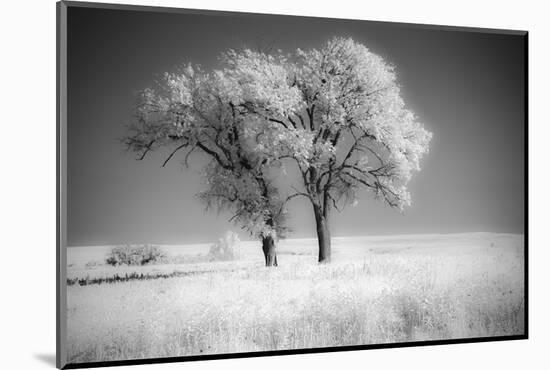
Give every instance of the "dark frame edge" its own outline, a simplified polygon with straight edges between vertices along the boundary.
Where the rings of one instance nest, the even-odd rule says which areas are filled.
[[[524,237],[523,246],[524,271],[525,275],[524,280],[524,294],[525,324],[524,330],[526,339],[529,339],[529,33],[527,30],[524,35],[525,42],[523,51],[524,63],[524,83],[525,89],[524,96],[525,126],[524,137],[525,143],[524,154],[525,152],[524,161],[524,200],[524,209],[523,220],[524,224],[523,233]]]
[[[519,340],[524,340],[528,339],[525,333],[524,335],[499,336],[491,337],[439,340],[416,342],[407,342],[346,346],[313,348],[289,350],[264,351],[236,353],[201,355],[178,357],[169,357],[138,359],[109,361],[99,362],[75,363],[70,363],[63,367],[63,369],[72,369],[121,366],[168,363],[217,360],[226,359],[252,358],[291,355],[342,352],[352,352],[356,351],[395,348],[418,347],[440,345],[465,344]]]
[[[66,177],[66,159],[67,94],[67,4],[62,1],[56,3],[56,367],[60,369],[67,365],[66,346],[66,251],[65,247],[66,237],[66,188],[65,183]]]

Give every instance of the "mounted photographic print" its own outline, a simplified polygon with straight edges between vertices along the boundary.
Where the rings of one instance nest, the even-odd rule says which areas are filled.
[[[527,338],[527,32],[305,17],[70,2],[58,2],[58,307],[57,366],[63,368],[273,355]]]

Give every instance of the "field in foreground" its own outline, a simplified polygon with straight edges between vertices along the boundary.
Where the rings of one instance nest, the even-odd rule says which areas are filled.
[[[68,285],[68,359],[70,363],[218,353],[241,352],[444,339],[524,334],[524,292],[523,235],[474,233],[470,234],[333,238],[333,264],[320,266],[316,264],[316,241],[312,239],[283,241],[279,248],[279,267],[268,269],[262,266],[263,257],[257,242],[241,242],[241,260],[229,262],[184,263],[130,267],[112,267],[101,264],[107,247],[68,248],[68,279],[85,279],[137,273],[153,277],[178,272],[177,277],[86,285]],[[201,255],[208,251],[209,245],[163,247],[171,255]]]

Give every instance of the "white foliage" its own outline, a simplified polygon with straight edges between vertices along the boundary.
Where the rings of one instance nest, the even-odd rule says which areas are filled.
[[[332,38],[321,49],[299,50],[287,57],[280,54],[270,55],[245,49],[241,51],[230,50],[220,55],[221,67],[207,74],[200,67],[189,64],[177,73],[166,73],[159,83],[160,89],[147,89],[142,92],[136,108],[137,124],[133,127],[135,134],[126,140],[127,145],[140,154],[162,147],[183,148],[187,151],[201,151],[211,157],[212,161],[205,170],[207,188],[199,196],[210,206],[231,210],[234,220],[254,235],[276,235],[282,233],[285,202],[270,178],[270,167],[284,165],[287,158],[296,162],[301,175],[296,176],[312,201],[317,203],[331,199],[335,207],[340,200],[355,204],[358,189],[367,188],[391,206],[401,209],[412,203],[407,187],[413,173],[420,170],[420,161],[427,152],[432,136],[406,106],[402,98],[394,67],[362,45],[348,38]]]

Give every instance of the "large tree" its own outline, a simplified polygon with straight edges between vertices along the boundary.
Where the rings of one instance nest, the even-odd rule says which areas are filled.
[[[191,154],[199,151],[211,159],[205,169],[205,189],[198,195],[208,206],[231,211],[233,215],[232,220],[239,224],[254,236],[261,239],[266,265],[277,266],[275,241],[284,235],[286,228],[284,224],[286,199],[282,200],[269,174],[273,165],[270,158],[257,151],[253,131],[257,120],[241,110],[237,103],[240,95],[257,94],[279,95],[284,100],[288,99],[287,88],[278,89],[278,84],[268,81],[256,81],[247,88],[243,80],[237,81],[237,76],[222,70],[206,73],[195,67],[190,65],[175,73],[166,73],[155,89],[147,88],[140,93],[135,109],[135,119],[123,141],[129,149],[137,153],[140,160],[152,151],[161,149],[168,150],[163,167],[179,153],[183,153],[185,166]],[[236,55],[230,53],[225,56],[224,65],[232,66]],[[277,80],[279,75],[275,74],[270,77]],[[273,106],[273,113],[281,108]],[[272,103],[277,104],[277,99],[271,99]]]
[[[265,190],[262,201],[254,203],[252,214],[267,214],[259,228],[270,228],[275,219],[284,213],[284,207],[290,199],[300,196],[307,198],[311,204],[316,223],[319,248],[319,262],[330,262],[331,250],[329,219],[331,211],[357,201],[360,189],[367,189],[390,206],[401,210],[412,202],[406,187],[414,171],[420,170],[420,160],[427,151],[432,134],[426,130],[404,103],[393,66],[352,39],[335,38],[328,41],[321,49],[301,50],[290,56],[245,50],[238,52],[231,50],[221,55],[222,68],[209,73],[198,73],[189,66],[185,72],[167,75],[163,87],[166,93],[153,107],[153,113],[161,116],[151,121],[140,119],[141,125],[126,144],[142,154],[158,146],[175,145],[175,152],[183,148],[191,152],[198,148],[213,158],[216,173],[224,173],[235,181],[244,179],[242,173],[248,173],[258,187]],[[271,168],[282,165],[285,172],[295,170],[298,181],[287,196],[282,198],[269,176]],[[239,219],[241,209],[249,209],[224,186],[221,197],[218,189],[207,193],[209,198],[218,193],[218,206],[231,207]]]
[[[245,101],[243,106],[248,112],[264,119],[270,128],[271,135],[260,136],[258,146],[263,149],[268,148],[272,158],[282,161],[288,158],[296,164],[301,187],[294,195],[304,195],[310,201],[315,218],[319,248],[318,262],[329,262],[331,255],[331,243],[329,227],[329,216],[332,210],[358,201],[358,190],[367,189],[388,205],[401,210],[412,203],[407,185],[414,171],[420,171],[420,160],[427,151],[432,136],[406,107],[400,92],[394,67],[362,45],[348,38],[335,38],[328,41],[321,49],[299,50],[291,58],[271,57],[268,70],[285,69],[285,73],[288,92],[292,97],[299,90],[300,104],[294,104],[292,109],[272,110],[270,97]],[[240,64],[248,64],[261,57],[251,52],[240,53],[240,59],[250,60]]]

